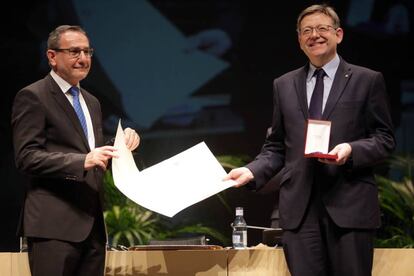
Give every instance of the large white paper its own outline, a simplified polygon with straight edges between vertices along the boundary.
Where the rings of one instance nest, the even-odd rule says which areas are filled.
[[[230,180],[223,182],[222,180],[226,173],[223,168],[208,148],[204,142],[198,144],[170,158],[144,170],[139,171],[135,164],[132,154],[126,147],[124,140],[124,134],[120,123],[119,123],[114,146],[118,149],[119,158],[113,158],[112,163],[112,170],[115,186],[125,195],[130,199],[141,206],[161,214],[171,217],[186,208],[198,202],[219,192],[235,185],[235,182]]]

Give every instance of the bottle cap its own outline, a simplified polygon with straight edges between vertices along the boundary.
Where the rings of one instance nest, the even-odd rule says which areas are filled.
[[[236,216],[243,216],[243,207],[236,207]]]

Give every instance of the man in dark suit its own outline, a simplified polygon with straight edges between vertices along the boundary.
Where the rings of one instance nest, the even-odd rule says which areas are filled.
[[[237,187],[252,182],[258,190],[274,175],[278,174],[280,189],[279,202],[280,224],[283,229],[283,247],[289,269],[292,275],[371,275],[373,255],[373,238],[375,229],[380,226],[380,214],[377,188],[373,173],[373,166],[387,157],[395,147],[395,143],[384,81],[381,73],[348,63],[337,55],[337,45],[342,41],[343,35],[338,16],[331,7],[324,5],[313,5],[302,11],[297,20],[298,39],[301,48],[309,59],[309,63],[303,67],[285,74],[274,81],[274,107],[272,131],[266,140],[260,154],[250,163],[244,167],[232,170],[226,178],[235,180]],[[330,137],[330,154],[337,155],[336,160],[304,158],[304,146],[307,123],[310,118],[332,122]],[[312,106],[314,90],[323,92],[319,104],[319,115],[307,109]],[[314,71],[321,72],[318,85]]]
[[[52,70],[46,77],[22,89],[15,97],[12,113],[13,139],[17,168],[30,176],[30,182],[26,192],[20,227],[20,233],[28,238],[29,261],[32,275],[77,275],[103,275],[105,256],[106,235],[102,211],[103,188],[102,183],[103,173],[112,157],[116,157],[116,150],[113,146],[105,145],[102,130],[101,108],[98,100],[80,86],[79,82],[87,76],[91,66],[93,50],[90,46],[86,33],[78,26],[62,25],[51,32],[48,39],[47,57]],[[126,129],[126,144],[131,151],[139,145],[139,137],[133,129]]]

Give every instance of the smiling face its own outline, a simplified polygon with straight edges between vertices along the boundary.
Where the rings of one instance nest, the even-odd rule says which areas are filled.
[[[340,28],[335,29],[333,26],[333,20],[329,16],[322,13],[315,13],[304,16],[300,23],[298,37],[300,47],[304,52],[314,66],[321,67],[327,63],[335,57],[337,50],[337,45],[342,41],[343,35],[343,30]],[[318,31],[317,27],[321,26],[323,26],[322,31]],[[309,33],[302,31],[307,29],[312,31]]]
[[[80,80],[84,79],[88,74],[90,69],[91,63],[91,57],[87,55],[82,51],[78,57],[74,57],[70,55],[67,51],[58,51],[50,49],[47,52],[47,56],[50,64],[54,71],[61,77],[73,86],[78,84]],[[68,48],[89,49],[89,41],[85,34],[75,31],[67,31],[61,34],[59,42],[59,49],[70,49]]]

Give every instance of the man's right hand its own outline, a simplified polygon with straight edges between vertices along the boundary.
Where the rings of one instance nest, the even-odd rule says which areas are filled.
[[[101,167],[105,172],[108,162],[108,160],[114,157],[117,158],[118,156],[116,153],[117,149],[115,147],[111,146],[105,146],[97,148],[96,148],[89,152],[86,156],[85,162],[84,165],[85,170],[90,170],[96,166],[97,166]]]
[[[252,173],[248,168],[244,167],[239,167],[241,168],[236,168],[231,170],[225,177],[223,180],[224,181],[228,180],[232,180],[236,182],[237,183],[233,186],[235,187],[240,187],[246,184],[254,179],[254,177]]]

